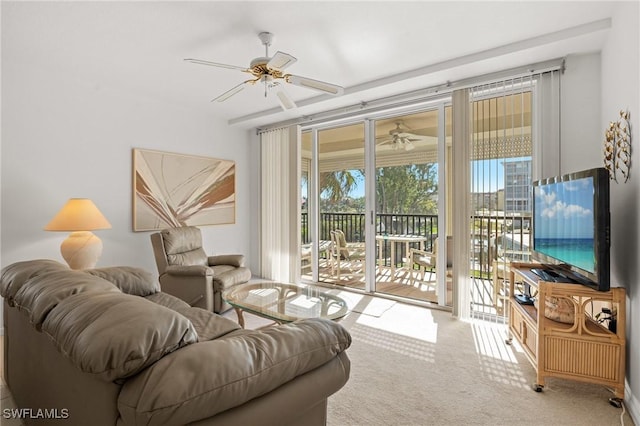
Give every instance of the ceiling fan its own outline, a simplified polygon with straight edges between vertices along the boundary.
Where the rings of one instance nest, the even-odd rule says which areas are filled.
[[[258,35],[265,48],[265,56],[256,58],[251,61],[249,67],[236,66],[190,58],[184,60],[192,63],[238,70],[250,74],[254,77],[245,81],[228,90],[211,101],[223,102],[244,89],[247,85],[264,84],[264,96],[266,97],[270,89],[278,88],[276,95],[283,109],[287,110],[297,106],[283,89],[281,82],[315,90],[332,95],[341,95],[344,89],[340,86],[325,82],[295,75],[283,73],[285,69],[297,61],[292,55],[278,51],[270,58],[268,50],[273,38],[273,34],[268,32],[262,32]]]
[[[409,133],[402,127],[403,125],[402,121],[398,121],[395,123],[396,127],[389,131],[389,138],[386,139],[380,142],[379,145],[390,144],[393,150],[400,150],[410,151],[415,148],[414,142],[423,141],[427,140],[426,136]]]

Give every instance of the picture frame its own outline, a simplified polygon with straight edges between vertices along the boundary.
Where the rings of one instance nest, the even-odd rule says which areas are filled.
[[[208,157],[133,148],[133,231],[150,231],[183,226],[203,226],[235,223],[235,161]]]

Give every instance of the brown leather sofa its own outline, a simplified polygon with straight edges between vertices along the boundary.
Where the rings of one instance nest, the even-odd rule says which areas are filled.
[[[311,319],[260,330],[243,330],[234,322],[204,309],[190,307],[187,303],[160,291],[151,274],[138,268],[117,267],[78,271],[51,260],[34,260],[15,263],[4,268],[0,277],[0,293],[4,299],[5,353],[5,379],[18,407],[28,409],[25,424],[104,425],[321,425],[326,423],[327,398],[348,382],[350,363],[345,351],[352,340],[342,325],[327,320]]]
[[[226,289],[238,284],[247,282],[252,276],[251,271],[244,265],[245,261],[244,255],[238,254],[228,254],[209,256],[204,251],[200,228],[189,226],[182,227],[165,229],[157,233],[151,234],[151,240],[158,271],[162,291],[182,299],[190,305],[219,313],[226,311],[232,307],[222,299],[222,292]]]

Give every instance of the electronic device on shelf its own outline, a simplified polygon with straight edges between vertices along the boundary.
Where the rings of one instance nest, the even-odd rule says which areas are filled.
[[[538,261],[548,264],[534,272],[544,281],[559,282],[576,282],[593,288],[600,291],[608,291],[610,287],[610,266],[609,251],[610,247],[609,172],[604,168],[596,168],[535,181],[533,185],[533,199],[532,256]]]
[[[549,282],[576,283],[580,283],[580,278],[570,271],[569,270],[565,271],[553,265],[546,265],[545,267],[539,268],[530,268],[530,270],[542,280]]]
[[[517,302],[522,305],[534,305],[534,298],[531,296],[530,285],[526,283],[524,283],[524,292],[521,294],[515,294],[514,297]]]

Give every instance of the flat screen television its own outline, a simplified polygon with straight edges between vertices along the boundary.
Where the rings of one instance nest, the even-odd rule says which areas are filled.
[[[540,180],[533,183],[533,205],[532,254],[534,258],[545,265],[540,275],[547,281],[553,281],[553,277],[560,278],[555,281],[574,281],[591,287],[600,291],[608,291],[610,287],[610,215],[609,172],[604,168],[596,168]],[[550,271],[552,277],[543,274]]]

